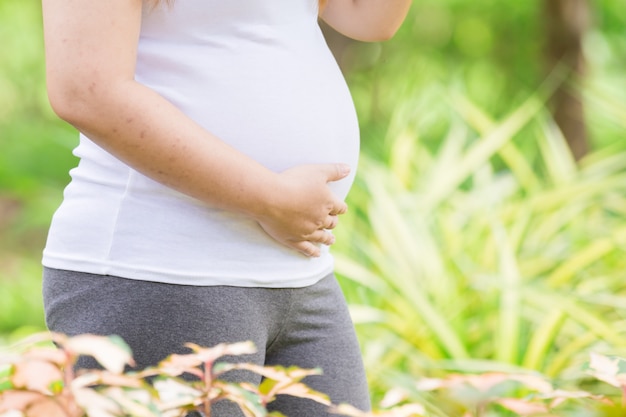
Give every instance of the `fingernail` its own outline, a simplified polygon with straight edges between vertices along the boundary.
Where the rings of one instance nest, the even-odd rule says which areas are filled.
[[[351,169],[349,165],[345,164],[341,164],[340,167],[340,171],[343,175],[347,175],[350,173]]]

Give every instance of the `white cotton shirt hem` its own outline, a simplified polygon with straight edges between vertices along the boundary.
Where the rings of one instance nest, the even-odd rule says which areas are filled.
[[[333,261],[331,256],[317,272],[308,270],[300,276],[293,276],[281,278],[271,274],[263,275],[258,273],[236,276],[230,271],[224,271],[223,275],[208,276],[204,274],[188,272],[184,274],[174,270],[169,271],[144,267],[138,269],[137,266],[112,263],[104,265],[91,260],[58,256],[47,251],[43,265],[47,268],[76,271],[93,274],[105,275],[151,282],[157,282],[180,285],[201,286],[226,286],[249,287],[282,288],[299,288],[313,285],[333,271]]]

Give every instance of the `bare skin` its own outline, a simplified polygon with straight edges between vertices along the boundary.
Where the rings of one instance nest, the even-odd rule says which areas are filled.
[[[320,17],[333,28],[344,35],[360,41],[382,41],[390,39],[396,32],[404,20],[413,0],[322,0],[321,5]]]
[[[348,206],[331,192],[328,183],[342,179],[349,174],[349,167],[343,164],[326,164],[298,166],[280,173],[273,172],[228,145],[194,122],[154,91],[134,81],[136,54],[141,21],[142,0],[43,0],[44,33],[46,48],[47,78],[49,99],[56,113],[113,155],[145,175],[161,183],[216,207],[250,216],[275,240],[308,256],[320,256],[319,244],[331,245],[335,238],[325,230],[337,227],[338,215],[346,212]],[[359,9],[356,4],[372,2],[387,10],[386,2],[402,4],[409,2],[391,0],[363,1],[330,0],[323,17],[339,30],[344,27],[350,33],[360,34],[349,21],[362,13],[364,26],[373,16]],[[376,26],[381,35],[386,36],[391,28],[382,31]],[[403,17],[404,7],[398,7],[397,13]],[[353,2],[353,7],[340,5]]]

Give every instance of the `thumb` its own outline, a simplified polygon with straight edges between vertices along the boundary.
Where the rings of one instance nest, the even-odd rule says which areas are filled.
[[[339,163],[335,164],[327,164],[327,182],[331,182],[340,180],[348,176],[351,170],[350,166],[346,164]]]

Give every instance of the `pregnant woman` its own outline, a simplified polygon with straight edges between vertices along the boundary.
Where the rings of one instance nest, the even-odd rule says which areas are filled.
[[[154,365],[172,353],[185,352],[185,341],[205,346],[252,340],[259,352],[247,360],[260,364],[323,368],[325,374],[306,381],[310,386],[329,395],[334,403],[346,402],[365,410],[370,404],[359,349],[343,297],[333,274],[333,259],[327,248],[335,241],[331,231],[347,208],[344,200],[354,177],[359,147],[358,125],[349,91],[318,27],[318,16],[345,35],[368,42],[392,37],[408,11],[410,0],[289,0],[43,0],[43,7],[49,99],[56,113],[80,131],[80,142],[74,152],[80,159],[52,223],[43,259],[46,318],[50,330],[72,335],[85,333],[121,335],[132,348],[138,367]],[[324,407],[309,400],[284,397],[271,406],[289,416],[328,416]],[[217,417],[240,415],[233,403],[214,406]]]

